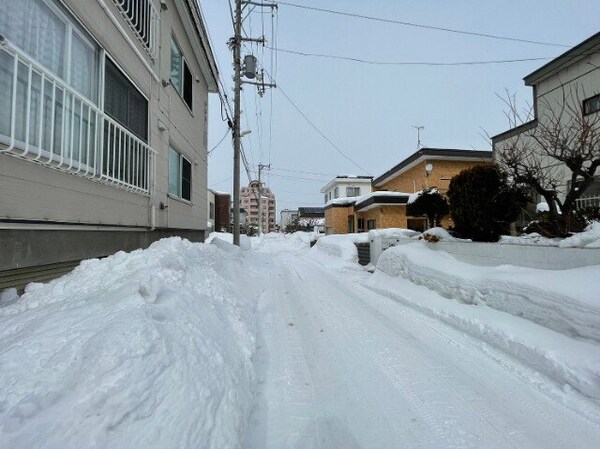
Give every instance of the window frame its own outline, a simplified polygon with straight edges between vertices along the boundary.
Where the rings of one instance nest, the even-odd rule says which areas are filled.
[[[177,200],[192,204],[192,188],[193,184],[192,177],[193,171],[192,169],[193,165],[191,161],[178,150],[170,144],[169,148],[168,169],[168,196]],[[170,155],[172,151],[178,155],[178,193],[171,192],[171,160]],[[188,163],[190,167],[189,174],[190,172],[189,187],[189,198],[183,197],[183,190],[184,192],[183,183],[184,179],[183,172],[183,165],[184,161]]]
[[[189,110],[193,116],[193,109],[194,91],[193,87],[194,83],[194,76],[190,68],[190,66],[174,34],[171,34],[171,44],[170,49],[171,53],[170,64],[170,72],[169,79],[172,86]],[[174,83],[172,78],[173,70],[173,60],[172,56],[173,48],[173,44],[179,52],[181,61],[181,65],[180,69],[181,73],[181,84],[180,88]],[[189,104],[186,98],[185,82],[186,74],[186,67],[191,77],[190,88],[190,102]]]
[[[376,220],[374,219],[369,219],[371,220],[367,220],[367,230],[370,230],[377,229]]]
[[[593,96],[583,100],[582,104],[582,108],[583,116],[586,116],[594,114],[600,112],[600,94],[597,94]],[[592,104],[596,102],[597,108],[591,111],[586,111],[586,104]]]
[[[346,196],[349,197],[353,197],[360,196],[360,187],[351,186],[347,186],[346,189]],[[356,194],[350,194],[350,190],[353,190],[351,191],[356,192]]]

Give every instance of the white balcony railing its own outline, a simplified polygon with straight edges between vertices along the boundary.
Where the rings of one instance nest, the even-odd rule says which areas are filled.
[[[33,161],[46,166],[141,194],[150,194],[153,185],[155,156],[155,151],[146,143],[108,116],[92,102],[68,86],[41,66],[5,41],[0,46],[0,152]]]
[[[159,23],[160,17],[159,13],[152,0],[113,0],[119,9],[122,15],[136,35],[138,39],[143,45],[152,59],[156,59],[158,50]]]

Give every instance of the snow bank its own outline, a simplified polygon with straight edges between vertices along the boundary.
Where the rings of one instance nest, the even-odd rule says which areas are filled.
[[[386,229],[381,229],[371,230],[368,232],[369,240],[380,237],[383,238],[412,238],[421,234],[417,231],[401,228],[388,228]]]
[[[18,300],[0,308],[0,446],[9,448],[239,448],[252,403],[254,336],[254,299],[258,293],[253,291],[252,270],[244,261],[239,250],[226,251],[214,245],[194,244],[176,237],[155,242],[149,249],[117,254],[101,260],[86,260],[71,273],[47,284],[30,284]]]
[[[500,244],[516,245],[533,246],[559,246],[561,239],[559,238],[549,238],[545,237],[538,233],[532,233],[519,236],[501,236],[498,242]]]
[[[487,307],[475,307],[455,302],[434,293],[424,286],[415,284],[401,277],[392,277],[381,271],[376,271],[365,285],[421,312],[438,319],[484,342],[483,350],[486,343],[500,349],[553,380],[567,390],[571,388],[595,400],[600,400],[600,353],[596,342],[574,339],[522,318],[513,316]],[[533,379],[541,388],[545,388],[545,381]]]
[[[417,242],[412,244],[395,247],[384,251],[377,263],[377,269],[393,277],[401,276],[416,284],[423,285],[443,296],[469,304],[482,304],[529,320],[569,336],[585,338],[600,342],[600,303],[596,295],[600,288],[599,266],[594,266],[562,270],[544,270],[506,265],[491,267],[476,266],[459,261],[446,252],[430,250],[425,243]]]
[[[593,222],[588,226],[584,232],[576,234],[572,236],[561,241],[559,245],[561,247],[575,247],[596,248],[600,248],[600,222]]]
[[[309,255],[310,258],[328,266],[340,268],[351,267],[358,267],[358,252],[355,243],[368,243],[368,233],[355,233],[353,234],[340,234],[323,236],[318,239],[316,243],[311,249]]]

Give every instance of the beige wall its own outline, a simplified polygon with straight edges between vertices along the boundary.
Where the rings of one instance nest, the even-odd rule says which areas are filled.
[[[344,234],[348,232],[348,216],[354,215],[354,206],[348,206],[346,207],[330,207],[325,210],[326,234]]]
[[[374,186],[374,190],[385,190],[411,193],[425,189],[435,187],[443,194],[447,192],[451,179],[463,170],[483,163],[479,161],[464,161],[444,160],[426,159],[419,163],[415,166],[380,186]],[[427,164],[431,164],[433,169],[430,175],[426,176],[425,168]]]

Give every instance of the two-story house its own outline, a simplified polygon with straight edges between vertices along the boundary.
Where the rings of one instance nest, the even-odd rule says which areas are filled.
[[[0,255],[0,271],[67,263],[147,246],[163,236],[178,235],[201,241],[207,227],[207,94],[218,91],[217,68],[197,0],[0,0]]]

